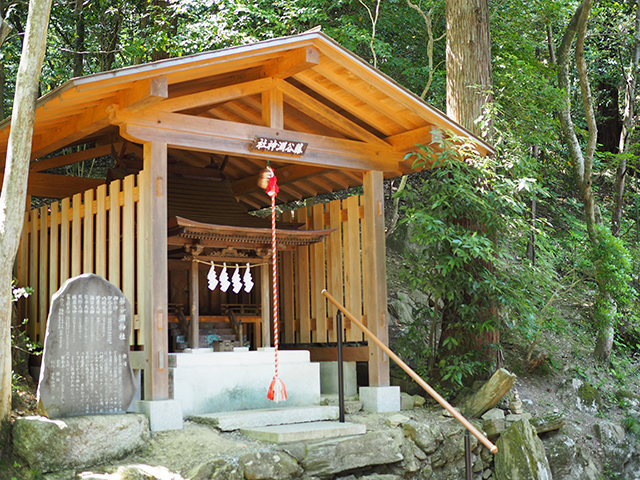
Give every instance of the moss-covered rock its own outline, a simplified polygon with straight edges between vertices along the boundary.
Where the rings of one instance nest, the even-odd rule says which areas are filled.
[[[590,384],[586,382],[582,382],[582,384],[577,390],[577,394],[582,403],[587,409],[592,410],[601,411],[604,406],[602,398],[600,394],[595,387]]]
[[[551,480],[552,475],[542,442],[538,437],[535,430],[527,420],[521,420],[514,423],[501,435],[496,444],[498,451],[495,456],[495,476],[497,480]]]

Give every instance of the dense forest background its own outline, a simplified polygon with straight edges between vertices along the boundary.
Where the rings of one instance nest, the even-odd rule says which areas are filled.
[[[462,157],[451,148],[438,155],[438,169],[416,173],[407,180],[388,183],[388,196],[400,199],[399,230],[405,230],[417,247],[405,253],[416,258],[400,274],[411,287],[425,293],[429,300],[415,312],[416,322],[403,327],[399,349],[422,373],[449,388],[501,363],[497,332],[518,337],[531,368],[550,357],[533,353],[544,331],[566,332],[567,325],[556,309],[559,299],[578,291],[591,308],[593,323],[585,328],[598,358],[605,362],[640,351],[640,312],[637,301],[640,252],[640,180],[638,176],[638,139],[634,112],[637,66],[640,56],[639,8],[636,2],[601,0],[596,3],[546,0],[496,0],[476,2],[487,9],[490,28],[491,85],[466,85],[469,94],[484,88],[482,114],[467,128],[483,135],[499,152],[490,159],[473,159],[472,145]],[[321,25],[322,31],[435,107],[447,111],[447,42],[461,33],[446,22],[455,4],[473,3],[451,0],[68,0],[53,3],[40,93],[47,94],[70,78],[128,66],[299,33]],[[2,114],[9,117],[27,10],[26,1],[0,1],[0,14],[5,20],[0,31],[0,94]],[[481,349],[461,344],[460,338],[486,338]],[[431,147],[425,146],[414,156],[419,171]],[[478,68],[472,60],[465,68]]]

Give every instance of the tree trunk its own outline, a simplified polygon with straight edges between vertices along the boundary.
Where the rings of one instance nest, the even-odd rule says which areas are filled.
[[[618,153],[622,154],[626,152],[628,147],[633,121],[635,102],[635,95],[637,79],[636,73],[640,62],[640,1],[638,1],[636,6],[635,37],[634,48],[628,74],[625,79],[625,107],[622,122],[622,128],[619,139],[618,148]],[[627,167],[626,159],[622,156],[618,165],[616,173],[616,181],[614,189],[614,207],[612,216],[611,229],[613,235],[617,237],[620,233],[622,213],[623,209],[623,200]]]
[[[491,135],[490,125],[480,125],[487,106],[492,100],[491,42],[490,38],[488,0],[446,0],[447,39],[446,44],[447,88],[447,115],[455,121],[477,136]],[[483,333],[480,338],[471,332],[464,332],[468,342],[465,347],[475,348],[487,356],[495,353],[489,346],[499,344],[499,330]],[[455,323],[456,313],[443,309],[441,344],[448,336],[461,334],[455,329],[448,331],[448,325]],[[459,219],[460,223],[471,229],[482,229],[482,225],[477,225],[467,219]],[[497,309],[493,303],[487,310],[487,316],[497,315]]]
[[[84,71],[84,58],[85,28],[84,18],[82,14],[83,12],[83,0],[75,0],[74,16],[76,23],[75,34],[73,46],[74,50],[74,62],[73,73],[74,77],[79,77],[83,75]]]
[[[483,116],[486,104],[492,101],[491,43],[490,38],[488,0],[446,0],[447,41],[446,46],[447,86],[447,115],[478,136],[482,134],[478,120]]]
[[[592,0],[583,0],[570,21],[557,53],[558,67],[558,82],[563,94],[558,113],[563,133],[569,152],[575,181],[579,189],[584,207],[585,220],[591,249],[597,249],[599,241],[595,225],[603,225],[592,189],[592,169],[597,140],[597,129],[584,52],[584,41],[586,34],[586,27]],[[594,315],[597,331],[595,357],[602,361],[609,362],[613,343],[614,321],[617,308],[615,301],[604,288],[603,272],[596,268],[596,281],[599,291]],[[570,52],[575,37],[576,41],[575,56],[583,103],[583,107],[588,127],[588,137],[584,155],[575,131],[571,114],[570,80],[569,76]]]
[[[10,329],[12,312],[11,293],[12,269],[22,230],[27,188],[28,172],[31,150],[36,103],[42,64],[46,47],[46,36],[52,0],[30,0],[29,10],[22,53],[17,75],[10,135],[6,157],[5,174],[0,197],[0,390],[0,446],[7,445],[11,405],[11,379],[12,373],[11,356],[11,336]]]

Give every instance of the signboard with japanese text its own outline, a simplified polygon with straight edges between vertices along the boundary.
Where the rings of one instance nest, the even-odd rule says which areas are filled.
[[[298,156],[303,156],[309,143],[305,142],[293,141],[255,136],[253,142],[249,148],[254,151],[270,152],[280,154]]]
[[[129,337],[131,329],[131,306],[122,292],[102,277],[94,274],[84,274],[66,281],[53,297],[47,325],[41,371],[38,389],[38,412],[51,418],[95,414],[125,413],[137,390],[129,358]]]

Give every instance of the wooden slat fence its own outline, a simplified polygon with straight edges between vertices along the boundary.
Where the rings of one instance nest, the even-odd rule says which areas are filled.
[[[306,229],[336,229],[321,243],[298,247],[292,252],[280,252],[279,280],[282,293],[282,336],[284,343],[332,343],[338,341],[335,322],[336,308],[328,304],[321,294],[321,289],[326,288],[356,316],[361,316],[366,324],[366,313],[363,300],[363,267],[366,263],[362,241],[364,210],[358,195],[339,199],[328,203],[318,204],[282,214],[282,221],[291,221],[304,224]],[[358,342],[365,340],[361,330],[347,319],[343,319],[343,341]]]
[[[136,275],[136,224],[136,217],[139,193],[135,175],[129,175],[122,181],[118,180],[74,196],[31,211],[25,215],[25,224],[16,263],[16,273],[19,285],[33,287],[35,291],[29,298],[25,315],[29,320],[27,331],[32,340],[43,342],[51,297],[67,279],[82,273],[95,273],[104,277],[124,291],[132,306],[135,320],[131,340],[132,344],[142,345],[143,339],[138,313],[137,291],[139,280]]]
[[[122,181],[117,181],[28,212],[25,216],[25,225],[16,264],[16,274],[20,285],[34,287],[36,293],[29,297],[25,314],[29,321],[27,331],[32,340],[43,340],[51,297],[68,278],[87,272],[99,274],[121,289],[133,305],[134,325],[131,344],[143,345],[143,324],[140,320],[138,294],[148,277],[140,268],[141,256],[136,238],[141,222],[137,222],[139,191],[136,176],[130,175]],[[282,342],[287,344],[332,343],[338,341],[335,322],[336,310],[320,293],[325,288],[366,324],[365,293],[362,286],[367,263],[362,246],[364,209],[358,196],[352,196],[283,213],[280,219],[304,224],[307,229],[336,229],[323,242],[281,252],[279,258]],[[348,320],[343,319],[343,341],[360,342],[365,340],[362,331]]]

